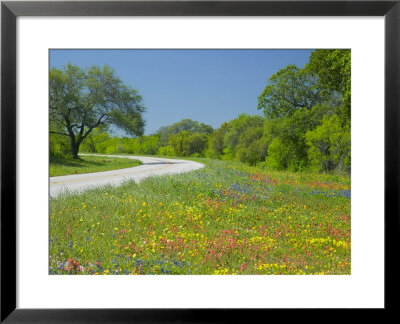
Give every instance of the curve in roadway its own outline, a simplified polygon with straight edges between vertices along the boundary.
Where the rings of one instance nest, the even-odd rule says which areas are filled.
[[[197,162],[185,160],[170,159],[151,157],[132,156],[110,155],[96,155],[98,156],[111,157],[128,158],[142,161],[142,165],[130,168],[100,172],[50,177],[50,196],[53,197],[57,196],[60,192],[68,191],[81,192],[90,188],[106,185],[110,185],[117,186],[128,180],[134,180],[135,182],[139,182],[147,177],[161,175],[182,173],[203,168],[203,164]]]

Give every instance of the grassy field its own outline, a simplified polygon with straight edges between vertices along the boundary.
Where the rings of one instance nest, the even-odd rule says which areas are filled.
[[[350,178],[345,176],[279,172],[271,172],[239,163],[199,159],[206,167],[200,170],[178,175],[149,178],[138,184],[128,182],[118,188],[104,187],[81,194],[61,196],[50,200],[50,249],[49,274],[236,274],[263,274],[267,275],[284,274],[351,274],[351,255]]]
[[[74,160],[75,159],[65,160],[53,158],[50,159],[50,167],[49,169],[50,177],[57,176],[67,175],[72,174],[77,174],[97,172],[111,170],[133,167],[141,165],[141,161],[125,158],[102,157],[100,156],[81,156],[80,159]]]

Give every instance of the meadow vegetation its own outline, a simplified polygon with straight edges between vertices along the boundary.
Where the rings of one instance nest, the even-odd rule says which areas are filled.
[[[195,159],[206,164],[206,168],[184,174],[149,178],[140,183],[128,182],[119,187],[105,187],[91,190],[81,194],[66,194],[50,199],[50,274],[269,274],[351,274],[351,257],[350,177],[343,175],[314,174],[274,171],[270,172],[238,162],[232,162],[204,159]]]

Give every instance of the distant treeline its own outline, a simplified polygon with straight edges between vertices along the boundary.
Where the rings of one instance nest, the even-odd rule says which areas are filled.
[[[85,139],[80,148],[81,152],[107,153],[146,154],[152,155],[206,157],[225,160],[237,160],[253,165],[262,165],[269,169],[297,171],[309,170],[320,172],[350,172],[351,160],[350,130],[351,120],[351,59],[349,50],[317,50],[312,52],[308,63],[301,69],[294,65],[290,65],[280,70],[269,79],[265,88],[258,98],[258,109],[263,110],[265,116],[241,114],[237,118],[222,124],[219,129],[188,119],[184,119],[172,125],[163,127],[152,135],[133,138],[111,137],[106,129],[97,128]],[[65,137],[50,134],[50,149],[52,157],[68,154],[69,144]]]

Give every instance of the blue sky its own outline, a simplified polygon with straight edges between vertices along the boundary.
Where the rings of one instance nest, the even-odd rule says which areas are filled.
[[[143,102],[147,109],[143,117],[146,121],[145,134],[150,134],[162,127],[187,118],[208,124],[217,129],[222,123],[235,118],[242,112],[251,115],[263,113],[257,109],[257,100],[264,88],[269,77],[288,64],[294,64],[300,67],[307,63],[311,50],[50,50],[50,66],[60,68],[69,63],[85,68],[95,65],[109,65],[115,69],[115,74],[126,84],[137,89],[143,97]]]

